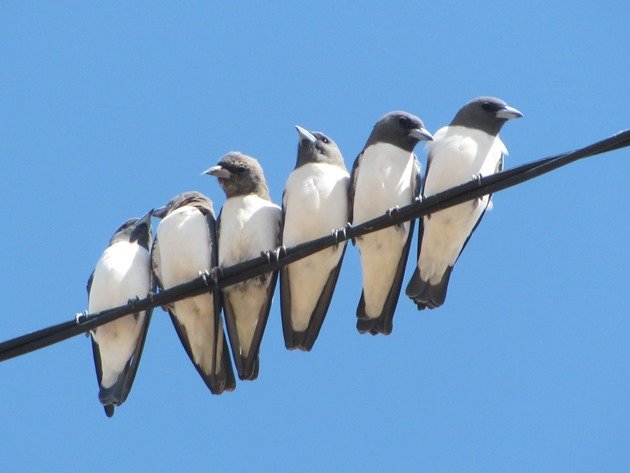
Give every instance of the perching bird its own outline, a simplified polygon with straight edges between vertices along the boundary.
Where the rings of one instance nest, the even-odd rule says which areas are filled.
[[[330,138],[319,132],[310,132],[296,125],[299,136],[299,142],[296,166],[287,181],[283,197],[283,246],[291,246],[331,234],[333,230],[339,229],[348,224],[348,195],[349,175],[338,147]],[[331,301],[345,252],[345,242],[334,247],[323,250],[282,268],[280,275],[281,307],[285,345],[289,349],[311,350],[318,336]]]
[[[385,115],[376,123],[362,151],[356,159],[352,171],[349,193],[353,216],[353,224],[359,224],[402,206],[411,204],[418,195],[420,166],[413,150],[419,141],[433,139],[418,117],[405,112],[395,111]],[[363,290],[357,309],[357,329],[362,333],[371,332],[374,336],[378,333],[389,334],[393,327],[393,317],[400,291],[414,225],[414,221],[381,230],[356,239],[356,243],[359,248],[363,275]]]
[[[281,208],[271,201],[267,184],[261,166],[255,159],[238,152],[230,152],[221,158],[217,165],[208,169],[205,173],[217,177],[227,199],[223,206],[218,220],[219,262],[220,267],[230,266],[258,256],[279,246],[280,238]],[[244,380],[255,380],[259,375],[259,350],[269,313],[277,278],[277,270],[237,284],[223,288],[223,304],[232,351],[240,378]]]
[[[151,290],[151,270],[149,248],[151,240],[150,211],[143,218],[127,220],[114,234],[107,248],[103,253],[87,283],[89,313],[97,312],[126,304],[130,299],[146,297]],[[99,399],[103,406],[108,417],[113,416],[115,408],[123,403],[130,392],[139,364],[149,325],[152,310],[147,310],[128,315],[98,327],[91,331],[94,360],[99,388]]]
[[[498,133],[507,120],[523,117],[522,113],[495,97],[479,97],[469,102],[461,108],[449,125],[437,131],[432,142],[428,144],[428,157],[426,175],[424,180],[423,195],[429,196],[482,176],[486,176],[502,170],[504,157],[508,152]],[[415,301],[419,309],[438,307],[444,303],[450,276],[454,265],[483,216],[491,201],[491,196],[486,196],[452,207],[424,217],[418,240],[418,263],[406,290],[406,294]]]
[[[207,197],[198,192],[187,192],[176,196],[164,207],[153,212],[155,216],[162,219],[159,225],[152,250],[152,267],[159,287],[163,290],[194,279],[206,271],[210,272],[217,264],[217,251],[216,224],[212,203]],[[182,344],[201,377],[213,394],[220,394],[225,390],[230,391],[235,388],[235,380],[221,318],[221,295],[219,289],[207,293],[174,302],[163,308],[168,311]]]

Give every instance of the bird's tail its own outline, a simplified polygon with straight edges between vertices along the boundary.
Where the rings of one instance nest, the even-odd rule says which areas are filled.
[[[428,282],[423,280],[420,276],[417,265],[406,289],[406,295],[412,299],[416,304],[419,310],[436,308],[442,305],[445,301],[450,277],[453,267],[449,266],[446,270],[442,278],[438,284],[433,285]]]

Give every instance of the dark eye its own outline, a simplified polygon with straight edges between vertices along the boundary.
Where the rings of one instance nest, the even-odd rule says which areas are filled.
[[[244,174],[246,171],[246,167],[242,165],[238,165],[234,170],[234,173],[237,174]]]
[[[412,128],[412,125],[410,121],[407,117],[402,116],[398,118],[398,122],[402,128],[408,129]]]
[[[323,136],[321,139],[324,143],[329,144],[330,142],[330,141],[327,137]]]
[[[501,107],[501,106],[495,103],[489,102],[483,102],[481,105],[484,110],[488,112],[494,112],[498,111]]]

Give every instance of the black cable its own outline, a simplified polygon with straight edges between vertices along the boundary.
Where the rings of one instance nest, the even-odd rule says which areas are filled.
[[[226,287],[280,268],[286,265],[344,241],[430,214],[467,201],[511,187],[549,172],[583,158],[597,155],[630,146],[630,130],[627,130],[585,147],[532,162],[469,182],[428,197],[361,224],[331,231],[330,235],[287,248],[279,247],[251,260],[215,271],[214,278],[207,274],[190,281],[145,298],[131,301],[126,305],[91,314],[81,314],[74,320],[59,324],[0,343],[0,362],[28,353],[72,337],[129,314],[163,305],[201,294],[216,287]]]

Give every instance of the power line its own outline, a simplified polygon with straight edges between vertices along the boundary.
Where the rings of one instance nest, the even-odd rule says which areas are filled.
[[[528,163],[512,169],[477,179],[420,200],[358,225],[346,227],[332,231],[330,235],[287,248],[281,247],[273,249],[258,257],[232,266],[214,270],[212,274],[204,274],[195,279],[142,299],[130,301],[125,305],[91,314],[80,314],[74,319],[0,343],[0,362],[22,355],[67,339],[129,314],[167,304],[210,291],[216,287],[223,288],[272,271],[324,249],[348,240],[433,213],[449,207],[509,188],[547,173],[578,160],[630,146],[630,130],[626,130],[583,148]]]

